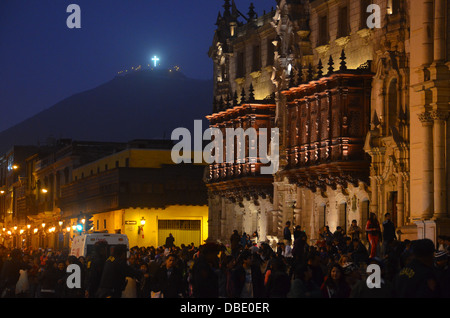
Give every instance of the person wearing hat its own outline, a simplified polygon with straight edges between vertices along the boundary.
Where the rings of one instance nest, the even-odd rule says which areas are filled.
[[[433,268],[435,245],[430,239],[420,239],[412,242],[411,249],[412,247],[413,259],[404,267],[400,271],[396,276],[394,280],[395,291],[398,298],[436,298],[440,297],[440,292],[435,272]]]
[[[436,251],[434,255],[434,268],[438,283],[441,291],[441,297],[446,298],[450,298],[450,270],[448,264],[448,253],[445,251]]]

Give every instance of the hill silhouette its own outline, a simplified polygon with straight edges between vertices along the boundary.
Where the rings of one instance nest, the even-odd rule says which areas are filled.
[[[213,96],[213,80],[200,80],[188,78],[178,71],[161,70],[143,70],[116,77],[110,81],[95,88],[70,96],[47,109],[0,133],[0,153],[5,153],[14,145],[35,145],[44,144],[50,139],[70,138],[78,140],[126,142],[135,139],[169,139],[174,128],[183,127],[193,130],[194,120],[203,119],[203,129],[207,128],[206,115],[211,112]]]

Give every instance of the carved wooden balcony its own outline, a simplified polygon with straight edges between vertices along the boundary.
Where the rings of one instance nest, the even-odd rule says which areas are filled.
[[[238,140],[235,140],[234,147],[234,157],[232,161],[227,162],[226,157],[226,128],[232,128],[234,129],[241,128],[245,131],[249,128],[253,128],[258,132],[260,128],[267,128],[267,141],[270,142],[270,136],[271,130],[274,126],[274,122],[276,105],[272,100],[262,100],[258,101],[251,98],[246,102],[243,95],[241,100],[245,100],[240,104],[237,103],[236,93],[232,102],[225,103],[221,101],[214,105],[214,113],[206,117],[210,122],[210,127],[220,129],[223,137],[222,163],[211,163],[206,170],[205,181],[210,192],[218,194],[227,197],[232,201],[242,201],[242,199],[255,199],[259,196],[264,197],[273,193],[272,189],[273,175],[261,174],[261,168],[270,164],[262,163],[259,157],[253,158],[250,157],[251,152],[249,147],[256,147],[257,154],[259,155],[257,144],[250,145],[249,140],[245,139],[245,153],[243,160],[239,161],[237,149],[239,148]]]
[[[287,164],[281,174],[286,176],[294,183],[308,187],[314,191],[318,188],[324,190],[328,186],[335,188],[339,184],[346,186],[348,182],[357,185],[359,181],[368,182],[370,160],[363,150],[366,135],[370,126],[370,114],[371,84],[373,75],[367,67],[353,70],[346,69],[345,64],[339,71],[333,72],[293,87],[283,92],[287,99],[286,119],[286,144],[285,153],[287,160]]]

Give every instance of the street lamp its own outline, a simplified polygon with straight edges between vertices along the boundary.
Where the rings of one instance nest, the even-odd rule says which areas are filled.
[[[143,216],[140,221],[140,226],[138,226],[138,235],[142,233],[142,238],[144,238],[144,236],[143,229],[146,222],[145,218]]]

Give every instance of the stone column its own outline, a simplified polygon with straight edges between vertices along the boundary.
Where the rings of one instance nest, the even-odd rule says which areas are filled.
[[[422,14],[423,14],[422,19],[422,24],[423,28],[421,33],[422,35],[422,65],[430,65],[433,61],[433,35],[432,37],[433,31],[433,0],[422,0],[423,9]]]
[[[445,61],[446,57],[446,15],[447,11],[446,2],[449,0],[435,0],[435,7],[434,30],[434,61],[438,62]]]
[[[294,218],[293,216],[294,224],[292,225],[298,226],[296,225],[301,225],[301,208],[294,208]]]
[[[445,124],[448,118],[448,112],[437,110],[433,110],[430,114],[434,121],[433,132],[433,145],[434,167],[434,213],[433,218],[442,218],[447,217],[446,192],[446,164],[445,162],[446,158],[445,154],[446,132]]]
[[[221,233],[220,232],[220,227],[219,216],[217,211],[221,208],[221,200],[218,200],[216,195],[212,194],[213,193],[208,193],[208,236],[207,240],[214,241],[218,239]]]
[[[272,221],[271,232],[272,236],[277,236],[278,234],[278,218],[279,210],[273,210],[272,213]]]
[[[401,172],[400,172],[397,177],[397,227],[400,227],[404,225],[404,187],[403,176]]]
[[[376,176],[372,176],[371,178],[370,176],[371,186],[371,193],[370,208],[370,212],[375,213],[377,216],[378,214],[378,185],[377,178]]]
[[[433,121],[428,111],[419,114],[419,118],[422,123],[423,129],[423,145],[422,172],[422,219],[429,219],[433,216],[434,206],[433,190],[434,186],[433,177],[434,174],[433,169]]]
[[[260,208],[258,210],[258,220],[259,228],[258,232],[260,241],[265,241],[267,240],[267,236],[270,232],[269,219],[268,217],[271,206],[269,199],[263,199],[260,204]]]

